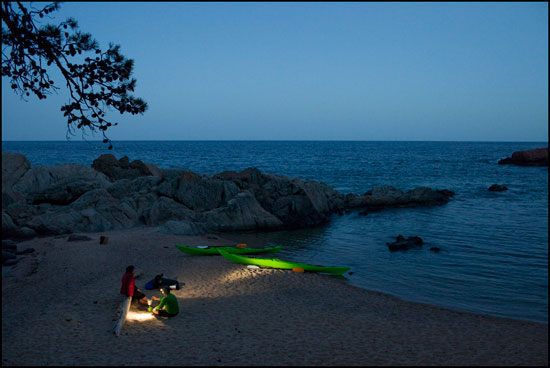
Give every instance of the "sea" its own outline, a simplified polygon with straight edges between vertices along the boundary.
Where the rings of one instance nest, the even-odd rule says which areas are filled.
[[[422,186],[456,192],[448,204],[439,206],[390,209],[362,216],[356,211],[333,216],[328,224],[318,227],[287,231],[234,233],[224,237],[240,242],[267,246],[280,245],[284,248],[275,257],[299,262],[333,266],[351,266],[350,273],[344,274],[344,282],[366,289],[390,294],[402,299],[463,311],[548,324],[548,167],[526,167],[497,164],[498,160],[512,155],[515,151],[547,147],[549,142],[432,142],[410,141],[115,141],[113,151],[100,141],[2,141],[2,151],[23,153],[33,166],[66,163],[89,165],[101,154],[112,153],[119,159],[125,155],[132,161],[137,159],[155,164],[161,168],[181,168],[208,175],[227,170],[240,171],[250,167],[258,168],[261,172],[324,182],[344,194],[351,193],[363,194],[374,186],[387,185],[406,191]],[[424,244],[421,248],[390,252],[386,243],[393,241],[397,235],[422,237]],[[493,193],[487,189],[493,184],[505,185],[509,190]],[[439,252],[431,251],[432,247],[440,248]]]

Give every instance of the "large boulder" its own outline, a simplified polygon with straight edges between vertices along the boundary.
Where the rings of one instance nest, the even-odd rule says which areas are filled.
[[[161,170],[155,165],[147,163],[144,163],[140,160],[136,160],[131,163],[126,155],[119,160],[117,160],[113,154],[103,154],[93,161],[92,168],[104,174],[112,181],[123,179],[134,179],[141,176],[161,176],[162,174]]]
[[[7,213],[3,211],[2,214],[2,238],[9,238],[14,236],[17,232],[18,228],[15,224],[12,219]]]
[[[297,178],[293,180],[297,186],[303,189],[305,194],[311,201],[314,207],[319,213],[326,214],[343,211],[345,208],[345,196],[325,183],[309,180],[302,180]]]
[[[31,239],[37,236],[37,233],[32,229],[26,226],[22,226],[17,229],[15,233],[11,236],[12,238],[25,239]]]
[[[240,191],[236,184],[232,182],[188,172],[180,176],[171,180],[162,189],[159,189],[159,194],[165,195],[174,199],[193,211],[202,212],[211,210],[219,207],[225,204]]]
[[[67,182],[55,184],[40,192],[36,191],[28,194],[27,201],[33,204],[48,203],[58,205],[64,205],[69,204],[85,193],[91,190],[101,188],[106,185],[100,181],[77,180],[72,182]]]
[[[168,197],[159,197],[149,208],[148,212],[144,215],[145,223],[148,225],[156,225],[164,223],[170,220],[181,221],[194,222],[196,218],[196,213],[184,205]]]
[[[118,200],[110,195],[106,189],[96,189],[86,193],[68,206],[56,206],[42,214],[31,219],[26,225],[41,235],[56,235],[72,233],[77,231],[84,232],[94,232],[130,228],[138,225],[138,216],[133,206],[131,200]]]
[[[24,155],[15,153],[7,152],[2,151],[2,190],[10,188],[32,167],[29,161]]]
[[[234,182],[242,190],[249,190],[263,209],[280,220],[284,228],[295,228],[318,225],[327,221],[329,212],[337,209],[338,205],[329,201],[332,197],[337,197],[333,189],[320,183],[314,184],[310,182],[278,175],[264,174],[255,168],[249,168],[239,173],[228,171],[217,174],[213,177]]]
[[[67,210],[62,211],[51,211],[35,217],[30,220],[27,224],[30,227],[39,235],[44,236],[48,236],[65,234],[69,234],[75,231],[85,231],[81,228],[82,216],[77,211]]]
[[[23,199],[23,197],[14,192],[11,188],[4,190],[4,188],[3,187],[2,194],[2,209],[5,209],[11,205]]]
[[[24,155],[7,152],[2,152],[2,208],[4,209],[9,205],[24,199],[24,194],[18,193],[12,190],[13,185],[17,183],[31,167],[29,160]]]
[[[290,228],[297,228],[318,225],[328,221],[328,214],[320,211],[315,205],[305,189],[301,180],[293,180],[286,176],[282,176],[267,174],[263,174],[263,181],[260,188],[253,192],[262,207],[281,220],[285,227]]]
[[[517,151],[512,154],[512,157],[499,160],[498,164],[502,165],[506,164],[510,164],[522,166],[548,166],[548,147],[544,148],[540,148],[529,150]]]
[[[94,222],[98,222],[100,226],[98,231],[128,228],[135,226],[138,221],[138,215],[135,208],[134,201],[127,199],[119,200],[113,197],[104,189],[98,189],[86,193],[80,198],[72,204],[68,206],[70,210],[80,211],[83,217],[84,225],[94,226]],[[95,230],[86,230],[89,231],[97,231]]]
[[[104,174],[85,166],[74,164],[63,164],[52,166],[38,166],[30,169],[17,181],[12,190],[24,196],[27,202],[31,204],[48,203],[61,205],[65,205],[74,201],[86,192],[95,189],[108,187],[111,184]]]
[[[17,202],[9,205],[5,210],[5,211],[13,220],[16,224],[24,224],[29,221],[33,218],[44,213],[49,210],[52,206],[49,204],[32,205],[24,202]]]
[[[258,202],[254,196],[250,191],[246,190],[239,193],[224,206],[207,212],[202,215],[202,221],[206,224],[207,228],[219,231],[236,231],[255,230],[276,229],[282,227],[283,222],[272,214],[266,211]]]

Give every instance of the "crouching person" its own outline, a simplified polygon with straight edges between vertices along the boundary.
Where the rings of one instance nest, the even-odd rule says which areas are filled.
[[[153,301],[154,300],[160,301],[159,305],[152,309],[153,314],[159,316],[172,317],[176,316],[179,312],[179,308],[177,299],[171,292],[169,286],[165,286],[161,288],[161,293],[164,295],[160,299],[154,296],[152,296]]]

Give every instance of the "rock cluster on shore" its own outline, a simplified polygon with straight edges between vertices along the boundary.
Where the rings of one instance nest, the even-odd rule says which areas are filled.
[[[324,183],[263,173],[253,167],[240,172],[226,171],[209,176],[181,169],[162,169],[138,160],[130,162],[126,156],[118,160],[111,154],[102,155],[94,161],[91,167],[74,164],[32,167],[24,155],[2,152],[2,222],[3,238],[31,238],[38,235],[58,235],[76,232],[94,232],[145,226],[159,226],[159,231],[176,234],[194,235],[209,232],[288,229],[319,225],[328,221],[331,214],[349,210],[378,211],[386,208],[445,204],[454,193],[448,190],[437,190],[421,187],[405,192],[389,186],[377,186],[363,194],[343,194]]]

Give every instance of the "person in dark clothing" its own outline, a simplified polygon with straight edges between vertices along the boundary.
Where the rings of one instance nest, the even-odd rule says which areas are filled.
[[[139,288],[135,285],[134,273],[133,275],[134,270],[134,266],[128,266],[126,269],[126,273],[123,275],[120,293],[128,297],[132,297],[132,301],[136,300],[140,303],[146,305],[148,304],[148,300],[145,294],[143,294]]]
[[[162,288],[164,286],[170,286],[171,289],[180,290],[180,285],[179,281],[173,279],[169,279],[164,277],[164,274],[159,274],[161,275],[156,275],[154,279],[148,282],[145,286],[145,288],[149,290]],[[186,283],[182,283],[183,285]]]

